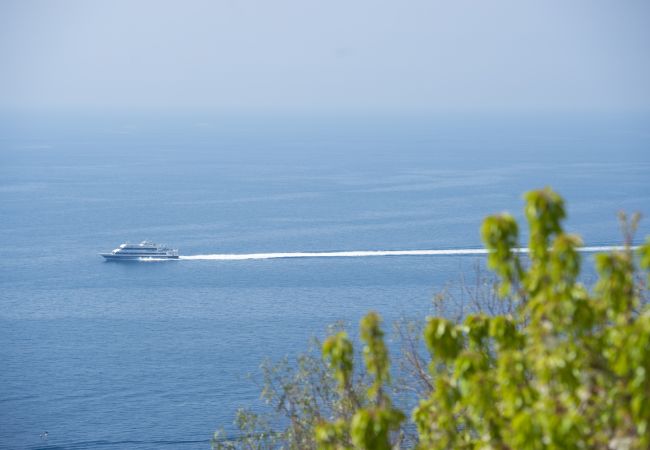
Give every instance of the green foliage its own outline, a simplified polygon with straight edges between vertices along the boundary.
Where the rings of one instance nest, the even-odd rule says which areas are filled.
[[[351,448],[363,448],[383,450],[392,448],[391,432],[398,430],[401,422],[405,419],[404,413],[392,407],[390,400],[384,393],[384,386],[390,383],[388,352],[383,339],[384,334],[380,327],[381,320],[377,314],[371,312],[360,321],[361,338],[365,343],[363,355],[367,373],[373,378],[367,392],[367,396],[363,401],[369,406],[357,408],[349,422],[340,418],[334,421],[325,421],[316,427],[315,436],[320,448],[329,450]],[[339,383],[340,394],[345,400],[349,395],[346,382],[352,370],[352,345],[345,334],[340,333],[325,340],[323,347],[323,355],[328,360]],[[358,399],[347,399],[346,403],[351,404],[355,402],[359,403]],[[345,360],[345,364],[341,364],[341,360]]]
[[[518,251],[519,226],[508,213],[486,218],[480,231],[488,251],[488,265],[500,277],[498,288],[504,307],[498,307],[491,296],[480,296],[475,312],[457,320],[441,317],[429,317],[421,328],[426,357],[416,351],[417,343],[407,336],[405,353],[398,356],[399,368],[406,362],[417,382],[419,402],[410,415],[417,433],[411,444],[420,449],[613,449],[638,450],[650,448],[650,305],[641,297],[648,291],[635,266],[650,272],[650,237],[635,253],[630,243],[639,216],[623,222],[625,249],[595,256],[598,280],[591,290],[580,283],[580,238],[564,232],[562,222],[566,215],[563,199],[549,188],[525,194],[529,241],[528,251]],[[405,416],[391,401],[392,386],[389,358],[379,315],[370,312],[360,323],[364,367],[355,367],[354,347],[346,332],[333,333],[320,347],[322,358],[302,355],[295,370],[284,364],[266,369],[264,397],[290,421],[281,433],[272,433],[272,426],[254,413],[240,413],[237,420],[244,437],[234,444],[215,439],[214,448],[368,449],[396,449],[408,443],[403,437],[414,427],[404,427]]]
[[[581,262],[578,250],[582,240],[563,231],[562,220],[566,217],[564,202],[558,194],[547,188],[527,193],[525,213],[529,227],[528,259],[524,260],[517,250],[518,226],[512,216],[504,214],[487,218],[480,231],[489,251],[488,264],[501,278],[500,295],[513,297],[517,306],[512,315],[469,314],[462,324],[440,317],[428,317],[423,336],[431,359],[429,370],[433,388],[422,399],[411,415],[418,431],[419,448],[431,449],[650,449],[650,309],[641,306],[638,285],[635,281],[635,258],[627,238],[625,250],[595,256],[599,280],[591,292],[579,282]],[[368,394],[374,405],[356,410],[350,428],[352,447],[360,449],[387,449],[394,445],[389,438],[402,421],[402,417],[381,394],[383,385],[389,382],[387,354],[377,314],[372,313],[362,320],[361,328],[366,366],[374,379]],[[650,238],[639,250],[640,267],[650,269]],[[351,442],[339,440],[337,447],[330,446],[332,439],[321,448],[349,448]],[[342,430],[347,424],[339,422]]]
[[[645,244],[639,249],[639,254],[641,255],[641,259],[640,264],[642,268],[646,270],[650,270],[650,238],[649,236],[646,240]],[[649,279],[650,281],[650,276]]]
[[[387,450],[392,448],[390,436],[390,432],[398,430],[400,424],[405,418],[402,412],[396,409],[385,406],[365,409],[360,409],[354,416],[352,420],[351,427],[352,442],[355,448],[383,450]]]
[[[375,378],[368,391],[368,396],[375,399],[376,402],[381,403],[381,390],[383,385],[390,382],[388,351],[387,350],[383,338],[384,334],[380,327],[381,320],[377,313],[371,312],[361,320],[360,328],[361,334],[361,338],[366,344],[363,350],[364,360],[368,373]]]
[[[514,250],[518,245],[518,227],[514,218],[510,214],[504,214],[488,217],[484,222],[481,228],[481,235],[487,247],[490,251],[488,254],[488,267],[494,270],[501,277],[502,281],[501,287],[499,292],[503,297],[510,293],[512,286],[521,276],[521,268]]]
[[[346,333],[342,331],[334,335],[327,338],[322,347],[323,356],[329,360],[335,376],[339,384],[340,390],[347,391],[349,387],[353,368],[353,347]]]
[[[262,398],[270,406],[266,412],[239,410],[235,422],[240,435],[235,438],[229,438],[221,431],[216,434],[211,446],[217,450],[282,448],[300,450],[316,449],[318,445],[316,441],[324,442],[330,440],[334,445],[325,448],[339,448],[337,442],[350,442],[349,427],[342,427],[340,423],[349,424],[356,409],[365,405],[363,401],[369,385],[364,374],[348,372],[351,376],[342,383],[334,375],[332,368],[321,355],[323,343],[314,338],[307,351],[290,360],[287,358],[278,362],[265,361],[261,367],[261,379],[257,380],[262,387]],[[335,325],[333,334],[335,342],[344,342],[345,333],[340,334],[341,325]],[[351,356],[339,351],[342,361],[352,361]],[[320,427],[328,420],[335,426],[329,427]],[[340,368],[351,367],[347,363],[343,363]]]

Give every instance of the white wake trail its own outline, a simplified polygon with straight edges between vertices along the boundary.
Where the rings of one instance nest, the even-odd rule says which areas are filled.
[[[400,256],[474,256],[485,255],[489,252],[485,249],[446,249],[444,250],[380,250],[358,251],[313,252],[260,253],[246,254],[211,254],[179,256],[183,260],[220,260],[224,261],[245,260],[255,260],[289,258],[316,258],[333,257],[337,258],[346,257]],[[616,250],[622,250],[626,247],[620,246],[591,246],[589,247],[582,247],[577,250],[586,253],[613,251]],[[513,251],[520,253],[528,253],[528,249],[524,248],[518,248]]]

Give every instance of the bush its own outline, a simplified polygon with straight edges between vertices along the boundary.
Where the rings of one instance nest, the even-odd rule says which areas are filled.
[[[580,238],[563,232],[564,202],[554,191],[547,189],[527,193],[525,213],[529,227],[528,253],[518,251],[518,225],[511,215],[503,214],[486,218],[480,232],[489,252],[488,265],[500,277],[499,294],[515,304],[511,314],[488,315],[483,313],[468,315],[462,323],[439,317],[428,317],[422,337],[430,354],[428,373],[430,387],[410,416],[417,428],[417,448],[435,449],[650,449],[650,309],[641,302],[642,283],[636,282],[635,262],[645,270],[650,269],[650,238],[639,249],[640,259],[635,259],[629,238],[623,250],[595,256],[598,280],[591,291],[580,283]],[[275,442],[272,446],[333,449],[392,449],[402,445],[405,415],[392,405],[388,389],[390,385],[389,361],[378,314],[370,313],[361,321],[365,382],[355,383],[353,346],[345,331],[331,335],[321,346],[329,375],[322,373],[333,406],[324,414],[312,415],[309,428],[314,434],[301,445],[289,440]]]

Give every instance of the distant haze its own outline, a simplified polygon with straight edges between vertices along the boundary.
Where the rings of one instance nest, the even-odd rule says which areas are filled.
[[[125,109],[244,111],[486,111],[498,110],[591,111],[647,110],[650,104],[650,1],[554,0],[443,1],[313,0],[54,1],[6,0],[0,3],[0,109]]]

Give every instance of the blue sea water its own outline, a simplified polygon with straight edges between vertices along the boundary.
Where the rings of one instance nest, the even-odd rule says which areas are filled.
[[[480,248],[478,229],[486,214],[508,210],[521,219],[523,191],[551,185],[568,199],[568,230],[580,233],[587,245],[613,245],[621,242],[616,215],[619,210],[650,212],[650,119],[642,115],[577,116],[369,117],[216,116],[193,114],[160,117],[132,114],[72,114],[4,115],[0,127],[0,445],[1,449],[207,448],[213,431],[221,427],[234,436],[233,415],[239,406],[260,407],[259,387],[247,378],[266,357],[276,359],[305,350],[309,336],[323,336],[328,324],[341,320],[354,326],[366,311],[378,310],[387,322],[429,313],[433,295],[484,260],[480,257],[429,256],[346,258],[308,258],[232,261],[190,260],[128,264],[106,263],[97,255],[123,242],[148,239],[176,246],[184,254]],[[650,235],[650,218],[642,222],[637,236]],[[48,441],[39,437],[47,429]]]

